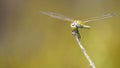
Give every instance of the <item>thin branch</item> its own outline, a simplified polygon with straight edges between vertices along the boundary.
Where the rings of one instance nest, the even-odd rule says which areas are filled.
[[[77,34],[74,35],[74,36],[78,44],[82,51],[84,55],[88,61],[90,66],[92,67],[90,68],[96,68],[94,64],[87,53],[85,49],[81,43],[79,38]]]

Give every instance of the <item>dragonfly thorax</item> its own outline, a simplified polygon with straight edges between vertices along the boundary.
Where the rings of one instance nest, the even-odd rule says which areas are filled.
[[[71,28],[73,31],[79,28],[90,28],[90,26],[84,25],[82,21],[76,20],[73,22],[72,22],[70,26],[71,26]]]
[[[78,21],[76,20],[70,24],[70,26],[73,32],[74,31],[78,29],[78,28],[82,28],[81,23]]]
[[[83,28],[82,25],[82,21],[77,20],[76,19],[73,23],[76,28]]]

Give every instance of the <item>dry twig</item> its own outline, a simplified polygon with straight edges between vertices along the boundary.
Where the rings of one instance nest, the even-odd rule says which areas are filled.
[[[81,43],[81,42],[77,34],[72,35],[74,36],[78,44],[82,51],[84,55],[88,61],[90,66],[92,67],[90,68],[96,68],[94,64],[87,53],[85,49]]]

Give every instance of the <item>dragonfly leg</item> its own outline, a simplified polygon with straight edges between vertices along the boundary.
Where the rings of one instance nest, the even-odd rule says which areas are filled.
[[[78,30],[78,29],[74,30],[73,29],[72,34],[73,36],[77,36],[79,40],[81,38],[80,34]]]

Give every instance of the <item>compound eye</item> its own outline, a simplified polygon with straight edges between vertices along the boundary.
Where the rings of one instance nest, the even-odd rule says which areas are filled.
[[[71,25],[72,27],[76,25],[74,24],[73,22]]]

